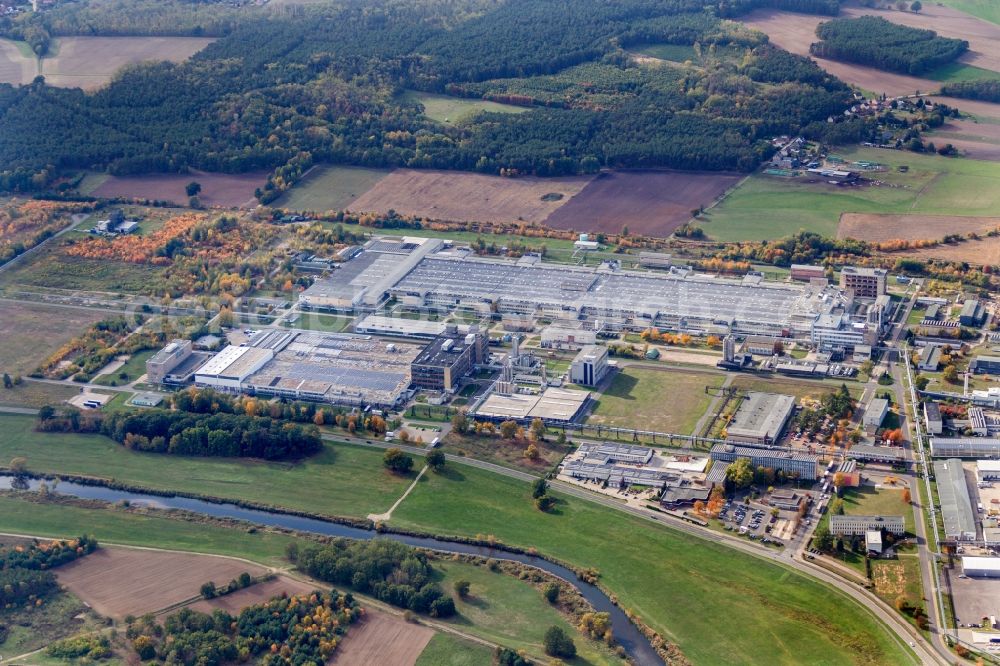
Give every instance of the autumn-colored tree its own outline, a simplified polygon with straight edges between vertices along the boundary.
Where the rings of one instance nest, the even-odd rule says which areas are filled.
[[[526,458],[533,461],[540,459],[540,453],[538,447],[534,443],[530,443],[525,450],[523,455]]]
[[[318,426],[323,426],[325,423],[325,416],[323,410],[317,410],[313,418],[313,423]]]
[[[713,335],[709,335],[706,340],[706,344],[710,347],[718,347],[721,343],[721,339],[717,336]]]
[[[907,504],[911,504],[912,500],[910,490],[907,488],[903,490],[902,498],[903,502]]]
[[[516,421],[510,420],[501,422],[500,427],[500,435],[505,439],[514,439],[517,433],[518,425]]]
[[[698,500],[694,502],[693,508],[696,513],[700,515],[705,515],[706,511],[706,504],[702,500]]]

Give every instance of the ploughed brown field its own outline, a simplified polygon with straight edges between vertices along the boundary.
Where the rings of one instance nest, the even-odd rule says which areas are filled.
[[[254,195],[255,189],[264,185],[267,176],[267,172],[252,172],[241,174],[230,174],[196,172],[187,174],[158,174],[142,176],[110,176],[90,193],[95,196],[106,197],[120,197],[168,201],[185,206],[189,198],[185,191],[185,186],[194,180],[203,186],[198,198],[203,206],[228,208],[253,206],[256,202]]]
[[[128,615],[139,615],[160,610],[179,603],[198,595],[202,584],[209,581],[224,585],[245,571],[254,576],[262,575],[266,570],[261,566],[226,558],[205,555],[113,547],[102,547],[91,554],[56,569],[58,581],[101,615],[118,619]]]
[[[978,123],[968,120],[952,120],[937,129],[926,137],[939,147],[949,142],[961,151],[966,158],[990,161],[1000,161],[1000,125],[989,123]]]
[[[970,42],[970,51],[960,58],[960,62],[1000,72],[1000,27],[948,8],[928,5],[919,13],[867,9],[858,7],[843,7],[841,17],[855,17],[866,15],[880,16],[892,22],[936,30],[941,36],[965,39]],[[745,24],[768,35],[771,42],[791,52],[812,57],[809,53],[809,45],[818,40],[815,33],[816,25],[830,18],[768,9],[752,11],[741,19]],[[827,71],[844,81],[871,92],[893,95],[913,94],[917,89],[926,93],[940,88],[941,83],[928,79],[885,71],[870,67],[820,58],[813,58]],[[943,102],[974,114],[1000,117],[1000,105],[976,101],[942,97]]]
[[[331,664],[338,666],[371,666],[377,664],[388,666],[413,666],[435,633],[427,627],[407,622],[399,617],[377,612],[368,612],[364,618],[350,627],[346,636],[335,652]]]
[[[868,214],[846,213],[841,216],[837,237],[877,242],[896,240],[938,240],[949,234],[963,235],[974,232],[982,235],[1000,227],[1000,217],[971,217],[927,215]],[[907,250],[898,254],[918,258],[932,258],[973,263],[979,265],[1000,263],[1000,237],[984,237],[979,240],[969,240],[932,247]]]
[[[34,58],[26,57],[12,40],[0,39],[0,83],[8,83],[14,85],[18,85],[30,83],[38,73],[37,62]]]
[[[583,232],[602,232],[619,233],[626,224],[631,233],[653,236],[665,237],[691,219],[691,211],[700,206],[707,206],[741,180],[742,175],[709,172],[654,171],[603,172],[565,205],[557,210],[544,221],[547,226],[558,229],[570,229]]]
[[[220,609],[234,615],[239,613],[242,609],[252,605],[263,603],[275,597],[285,594],[289,596],[309,594],[318,589],[323,590],[329,587],[321,584],[311,584],[284,576],[279,576],[274,579],[255,584],[247,588],[222,596],[207,600],[203,599],[190,604],[187,608],[209,614],[216,609]],[[214,581],[219,586],[227,581]]]
[[[541,223],[554,211],[583,189],[592,178],[588,176],[553,178],[522,177],[512,178],[448,171],[397,169],[379,181],[351,204],[349,209],[359,212],[385,213],[391,209],[399,213],[449,221],[468,220],[487,222],[514,222]]]

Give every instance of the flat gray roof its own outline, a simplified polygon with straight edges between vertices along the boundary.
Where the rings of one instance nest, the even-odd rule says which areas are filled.
[[[934,466],[935,476],[946,536],[950,538],[968,536],[973,539],[976,534],[976,520],[973,511],[963,467],[959,459],[949,459],[942,461],[935,461]]]
[[[750,392],[747,399],[741,404],[734,417],[726,429],[728,437],[734,437],[776,440],[795,407],[795,397],[786,395],[757,392]]]

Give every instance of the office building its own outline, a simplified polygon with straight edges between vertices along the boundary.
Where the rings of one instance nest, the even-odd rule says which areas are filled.
[[[421,389],[451,392],[457,390],[460,380],[471,373],[475,366],[483,363],[488,355],[487,347],[488,341],[485,335],[476,327],[467,334],[460,333],[456,325],[448,325],[446,331],[432,340],[414,360],[411,366],[411,376],[414,387]]]
[[[791,475],[807,481],[815,481],[817,477],[817,456],[795,453],[784,449],[750,446],[739,446],[731,444],[717,444],[711,449],[710,456],[714,462],[732,463],[739,459],[747,459],[755,467],[764,467],[782,471],[787,475]]]
[[[191,340],[175,339],[146,361],[147,381],[152,384],[160,384],[164,383],[169,373],[176,367],[181,364],[192,355],[193,349]]]
[[[903,516],[842,515],[831,515],[829,525],[830,532],[837,536],[864,536],[867,531],[883,531],[898,536],[905,535],[905,522]]]
[[[586,386],[594,386],[600,383],[608,371],[608,351],[606,347],[594,345],[589,345],[582,349],[571,363],[570,372],[570,379],[574,383]]]
[[[874,434],[881,425],[888,412],[889,402],[883,398],[874,398],[869,403],[862,417],[862,424],[865,430],[869,434]]]
[[[845,266],[841,269],[840,278],[840,288],[852,290],[857,298],[875,299],[886,293],[887,271],[883,269],[865,267]]]
[[[938,403],[927,401],[923,403],[923,407],[925,424],[928,434],[935,435],[940,435],[943,431],[943,421]]]

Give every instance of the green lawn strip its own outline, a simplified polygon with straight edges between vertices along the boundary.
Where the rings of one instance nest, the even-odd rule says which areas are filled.
[[[238,499],[330,515],[361,517],[386,511],[412,481],[412,477],[401,477],[391,474],[383,468],[381,451],[352,445],[325,443],[323,451],[305,461],[297,463],[272,463],[231,459],[185,457],[131,452],[109,439],[98,435],[40,433],[33,431],[34,419],[28,416],[1,415],[0,426],[5,434],[0,440],[0,463],[19,456],[27,458],[29,470],[41,473],[91,475],[161,490],[169,490]]]
[[[492,662],[492,650],[485,646],[447,634],[439,633],[434,636],[417,659],[416,666],[481,666]]]
[[[93,379],[92,382],[100,385],[111,386],[122,385],[134,381],[146,372],[146,361],[156,353],[156,350],[145,350],[131,355],[124,365],[120,368],[110,373],[101,375]],[[125,377],[121,377],[124,372]]]
[[[590,664],[621,663],[606,646],[586,637],[567,621],[565,617],[544,599],[540,591],[528,583],[508,575],[491,572],[488,568],[463,562],[443,560],[435,563],[435,567],[443,574],[442,587],[455,598],[458,615],[454,618],[442,621],[461,631],[471,633],[491,642],[517,650],[524,650],[540,660],[545,661],[543,637],[546,630],[553,625],[561,627],[572,637],[577,647],[579,658],[571,663]],[[453,591],[454,581],[466,580],[471,584],[469,596],[463,601]]]
[[[521,113],[528,110],[528,108],[478,99],[461,98],[415,91],[405,91],[400,97],[400,101],[407,103],[421,103],[424,107],[424,115],[437,122],[448,124],[455,124],[479,112],[506,113]]]
[[[994,0],[938,0],[938,3],[950,7],[993,23],[1000,24],[1000,5]]]
[[[598,399],[588,423],[684,434],[690,434],[710,404],[712,396],[705,391],[706,387],[719,388],[725,379],[724,375],[712,372],[702,372],[678,370],[656,370],[633,367],[626,367],[615,376],[609,389]]]
[[[260,530],[252,534],[244,529],[229,529],[210,524],[179,520],[129,511],[109,506],[105,508],[85,508],[69,505],[31,502],[6,494],[0,496],[0,531],[56,538],[68,538],[86,532],[102,542],[240,557],[270,565],[286,565],[284,558],[285,547],[292,537]]]
[[[677,643],[692,663],[841,664],[849,663],[894,664],[911,660],[884,628],[874,623],[872,616],[819,583],[783,567],[585,501],[562,497],[554,512],[545,515],[534,508],[528,484],[453,464],[445,475],[427,475],[393,514],[391,526],[469,536],[492,534],[505,543],[529,547],[579,566],[599,569],[602,584],[614,591],[624,607],[632,609],[665,637]],[[719,618],[737,631],[720,630]]]
[[[804,179],[772,177],[759,173],[752,175],[709,212],[701,225],[711,238],[722,241],[765,240],[791,235],[801,230],[812,231],[831,237],[835,237],[841,214],[845,212],[872,213],[900,213],[982,216],[993,215],[1000,204],[1000,164],[899,151],[854,148],[837,150],[836,154],[848,161],[844,168],[850,168],[850,161],[867,160],[887,165],[887,171],[866,174],[871,178],[883,181],[897,187],[878,186],[838,187],[824,182],[806,183]],[[905,174],[897,170],[902,164],[909,168]],[[942,230],[943,237],[949,230]]]

